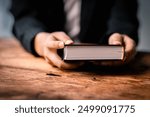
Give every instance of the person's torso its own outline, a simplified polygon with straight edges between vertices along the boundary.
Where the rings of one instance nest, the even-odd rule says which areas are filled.
[[[83,42],[97,42],[104,34],[107,30],[107,23],[110,16],[111,11],[113,4],[115,0],[81,0],[81,4],[80,23],[80,31],[78,36],[82,43]],[[47,27],[49,32],[60,31],[64,31],[66,32],[65,28],[66,20],[66,16],[64,6],[64,1],[62,0],[41,0],[34,2],[35,7],[38,13],[38,18],[43,22],[44,22]]]

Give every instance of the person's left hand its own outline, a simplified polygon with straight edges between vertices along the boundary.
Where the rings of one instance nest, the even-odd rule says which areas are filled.
[[[106,61],[100,62],[100,60],[98,64],[101,65],[116,66],[125,64],[130,62],[134,57],[136,53],[136,44],[134,40],[128,36],[123,34],[115,33],[113,33],[109,38],[108,40],[108,44],[111,45],[123,45],[125,50],[125,56],[124,61],[110,61],[104,62]]]

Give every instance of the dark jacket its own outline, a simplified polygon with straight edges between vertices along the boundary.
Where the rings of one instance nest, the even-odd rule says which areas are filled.
[[[78,36],[81,42],[107,43],[108,36],[113,33],[116,32],[124,34],[126,34],[135,40],[136,44],[138,41],[138,31],[137,8],[137,0],[82,0],[81,11],[81,20],[80,24],[81,28],[80,32]],[[34,54],[36,54],[35,53],[33,45],[34,38],[37,33],[45,31],[45,32],[64,31],[65,31],[64,26],[66,20],[66,16],[64,11],[64,7],[63,0],[12,0],[12,4],[11,11],[14,16],[15,20],[14,24],[13,31],[15,35],[21,42],[26,49]]]

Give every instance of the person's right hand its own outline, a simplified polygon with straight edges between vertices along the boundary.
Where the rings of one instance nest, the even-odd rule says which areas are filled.
[[[34,41],[34,46],[35,50],[40,56],[44,57],[46,61],[52,65],[57,67],[61,69],[74,69],[80,66],[82,64],[80,63],[77,64],[73,63],[67,63],[63,61],[57,53],[57,49],[62,49],[66,45],[72,44],[74,42],[69,38],[71,37],[67,36],[64,32],[55,32],[51,33],[41,32],[37,34]]]

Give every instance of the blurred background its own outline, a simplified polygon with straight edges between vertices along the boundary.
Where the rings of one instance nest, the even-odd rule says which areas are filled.
[[[143,51],[145,51],[150,52],[150,40],[149,36],[150,32],[150,0],[139,0],[139,10],[138,15],[140,23],[139,35],[140,41],[138,46],[138,50]],[[11,33],[13,22],[13,18],[11,14],[9,13],[9,9],[11,5],[11,0],[0,0],[0,37],[11,37],[14,35]]]

